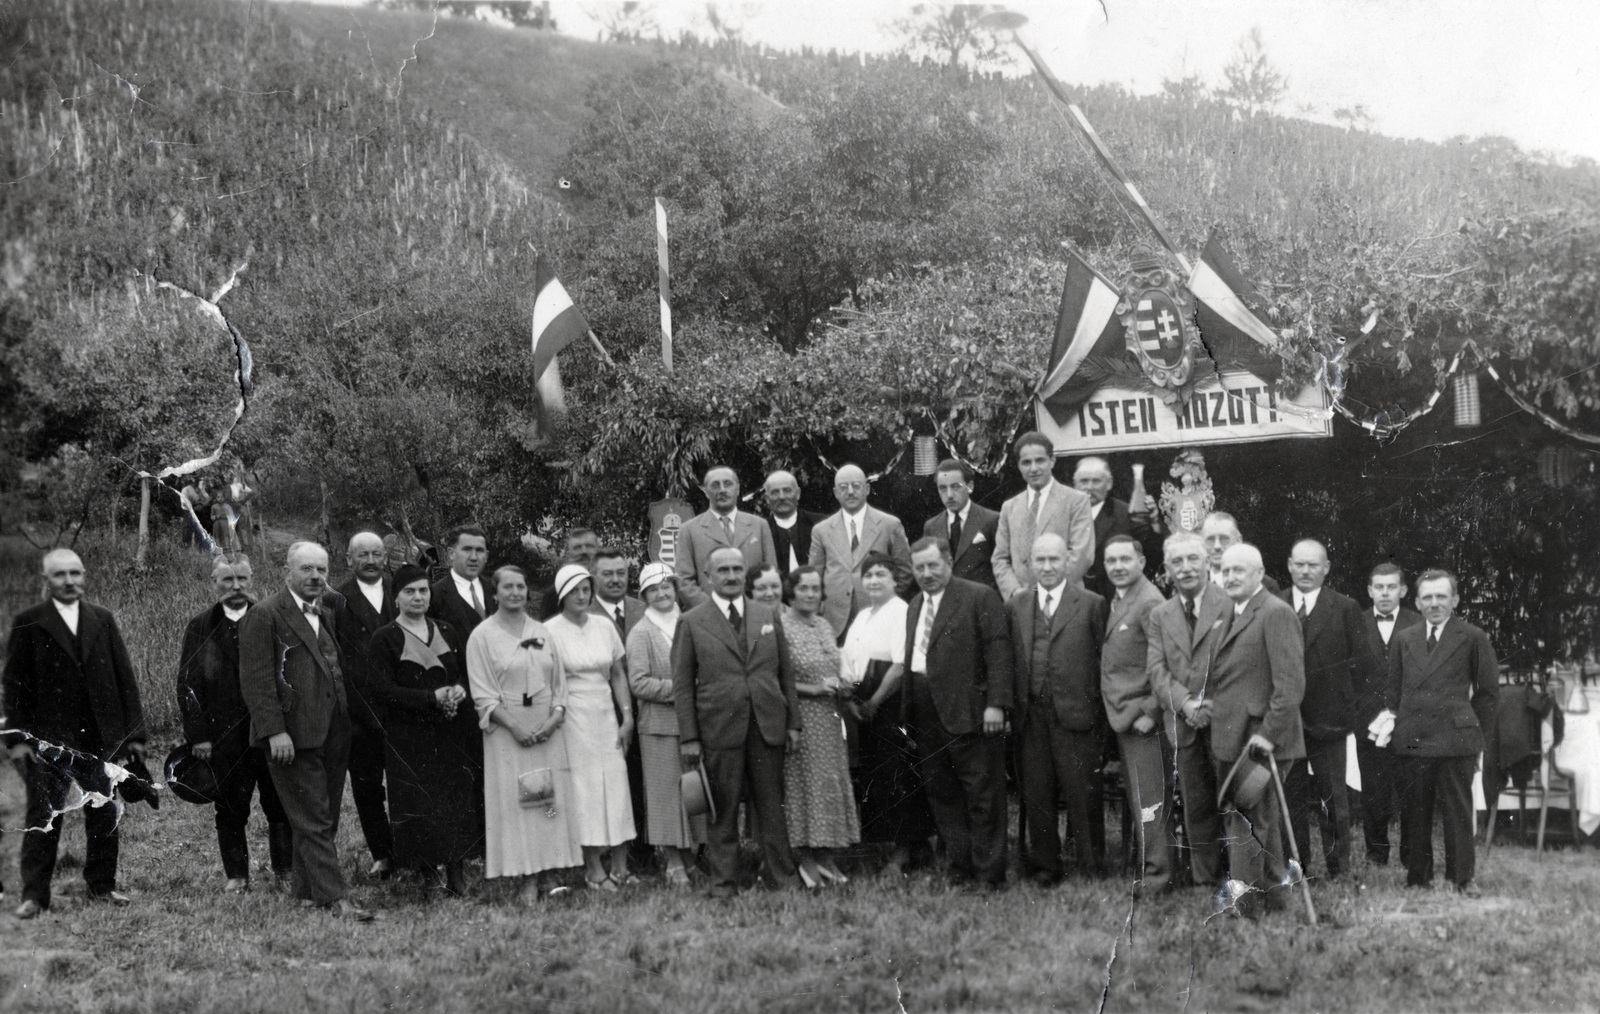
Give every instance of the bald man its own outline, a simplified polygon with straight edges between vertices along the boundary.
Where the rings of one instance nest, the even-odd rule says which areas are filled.
[[[46,553],[40,568],[49,599],[16,615],[8,639],[3,684],[8,728],[42,742],[58,745],[111,762],[144,757],[146,733],[138,686],[125,645],[111,611],[84,601],[85,569],[78,555],[60,548]],[[57,769],[35,753],[33,745],[8,736],[10,757],[22,773],[27,789],[27,818],[20,859],[24,898],[14,915],[28,920],[49,908],[62,816],[51,813],[48,801]],[[87,840],[84,870],[88,898],[126,906],[130,899],[115,889],[119,846],[117,806],[91,804],[83,809]]]
[[[860,582],[859,568],[868,553],[879,552],[899,562],[907,578],[902,591],[908,590],[911,567],[910,544],[900,518],[869,506],[870,485],[863,470],[854,464],[848,464],[835,472],[834,495],[841,509],[817,524],[813,530],[808,563],[823,571],[825,599],[821,610],[837,636],[842,634],[866,598]]]
[[[1225,615],[1225,631],[1216,649],[1211,674],[1210,746],[1217,785],[1222,786],[1240,754],[1248,752],[1265,765],[1268,754],[1275,759],[1281,771],[1306,754],[1299,707],[1305,690],[1304,655],[1301,624],[1292,607],[1262,587],[1264,568],[1258,548],[1242,542],[1223,551],[1221,563],[1222,588],[1231,604]],[[1284,908],[1292,884],[1284,875],[1289,856],[1283,832],[1280,800],[1270,788],[1251,802],[1225,798],[1222,807],[1231,879],[1243,882],[1252,890],[1237,901],[1241,914],[1259,915],[1263,894],[1273,907]]]
[[[251,743],[265,745],[274,784],[293,831],[294,894],[297,898],[354,921],[371,921],[372,914],[349,900],[335,845],[350,747],[351,723],[345,661],[339,647],[334,610],[323,602],[329,566],[328,554],[320,545],[301,541],[288,547],[286,587],[248,611],[240,624],[240,688],[251,718]]]
[[[767,478],[763,487],[763,496],[769,512],[767,523],[773,540],[778,568],[785,577],[792,571],[808,563],[812,534],[816,524],[824,519],[825,515],[799,508],[800,490],[796,478],[788,471],[773,471]]]
[[[346,688],[350,696],[352,730],[348,767],[350,788],[365,841],[373,860],[370,874],[386,879],[392,872],[393,835],[386,807],[385,778],[386,746],[380,710],[370,701],[369,648],[373,633],[397,617],[392,580],[387,571],[388,552],[380,536],[367,530],[354,534],[347,547],[346,562],[351,574],[335,589],[339,597],[327,596],[335,611],[341,650],[349,669]]]
[[[730,466],[714,465],[703,474],[702,489],[709,502],[708,509],[690,519],[679,528],[676,538],[675,563],[681,598],[686,605],[692,606],[704,601],[715,584],[711,571],[710,557],[717,549],[726,547],[740,550],[747,570],[778,564],[772,535],[763,519],[738,509],[741,485],[737,474]]]

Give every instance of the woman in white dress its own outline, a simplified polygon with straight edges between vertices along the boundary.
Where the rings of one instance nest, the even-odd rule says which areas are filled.
[[[636,836],[624,750],[634,731],[633,708],[624,663],[625,649],[614,625],[589,613],[594,588],[589,572],[580,565],[566,565],[558,571],[554,587],[562,611],[546,622],[567,681],[567,721],[565,727],[574,798],[574,825],[582,850],[589,888],[610,891],[637,881],[628,871],[628,843]]]
[[[516,566],[504,566],[493,572],[498,609],[474,629],[467,642],[466,661],[469,684],[483,734],[486,829],[486,878],[529,877],[521,892],[524,902],[537,898],[537,873],[579,865],[581,853],[573,824],[575,814],[564,725],[568,695],[563,668],[549,631],[526,612],[528,593],[525,573]]]
[[[895,595],[898,564],[891,557],[873,551],[865,557],[859,569],[867,603],[848,628],[842,654],[843,677],[854,686],[853,705],[856,744],[855,795],[861,810],[861,841],[881,845],[886,853],[885,874],[899,876],[914,857],[921,858],[934,829],[926,798],[913,767],[915,760],[906,737],[900,728],[900,700],[905,664],[907,603]]]

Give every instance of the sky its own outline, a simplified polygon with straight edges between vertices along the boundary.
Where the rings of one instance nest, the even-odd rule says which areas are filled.
[[[1163,79],[1198,74],[1211,86],[1223,84],[1222,69],[1251,28],[1260,28],[1269,58],[1288,78],[1289,92],[1278,112],[1329,121],[1334,108],[1364,105],[1380,133],[1438,141],[1457,136],[1501,135],[1560,158],[1600,156],[1600,3],[1595,0],[1206,0],[1102,0],[1059,0],[1008,5],[1031,18],[1022,33],[1064,82],[1080,84],[1119,83],[1140,94],[1158,90]],[[806,46],[884,52],[899,42],[889,24],[911,5],[869,0],[753,0],[717,4],[726,21],[743,24],[745,38],[782,48]],[[607,13],[621,4],[581,0],[552,0],[552,11],[562,31],[593,39]],[[711,35],[703,3],[657,1],[647,6],[666,35],[685,29]]]

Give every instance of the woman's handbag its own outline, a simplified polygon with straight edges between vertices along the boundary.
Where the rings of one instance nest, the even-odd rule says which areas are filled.
[[[553,806],[555,795],[552,768],[539,768],[519,775],[517,781],[519,802],[521,806],[529,808],[544,806]]]

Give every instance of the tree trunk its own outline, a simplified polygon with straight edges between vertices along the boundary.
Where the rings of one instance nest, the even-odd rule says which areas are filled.
[[[143,570],[146,565],[146,559],[149,541],[149,518],[151,499],[151,477],[145,476],[140,479],[140,508],[136,557],[136,568]]]
[[[325,479],[319,479],[321,494],[321,529],[324,546],[332,545],[330,521],[327,507],[328,491]]]

